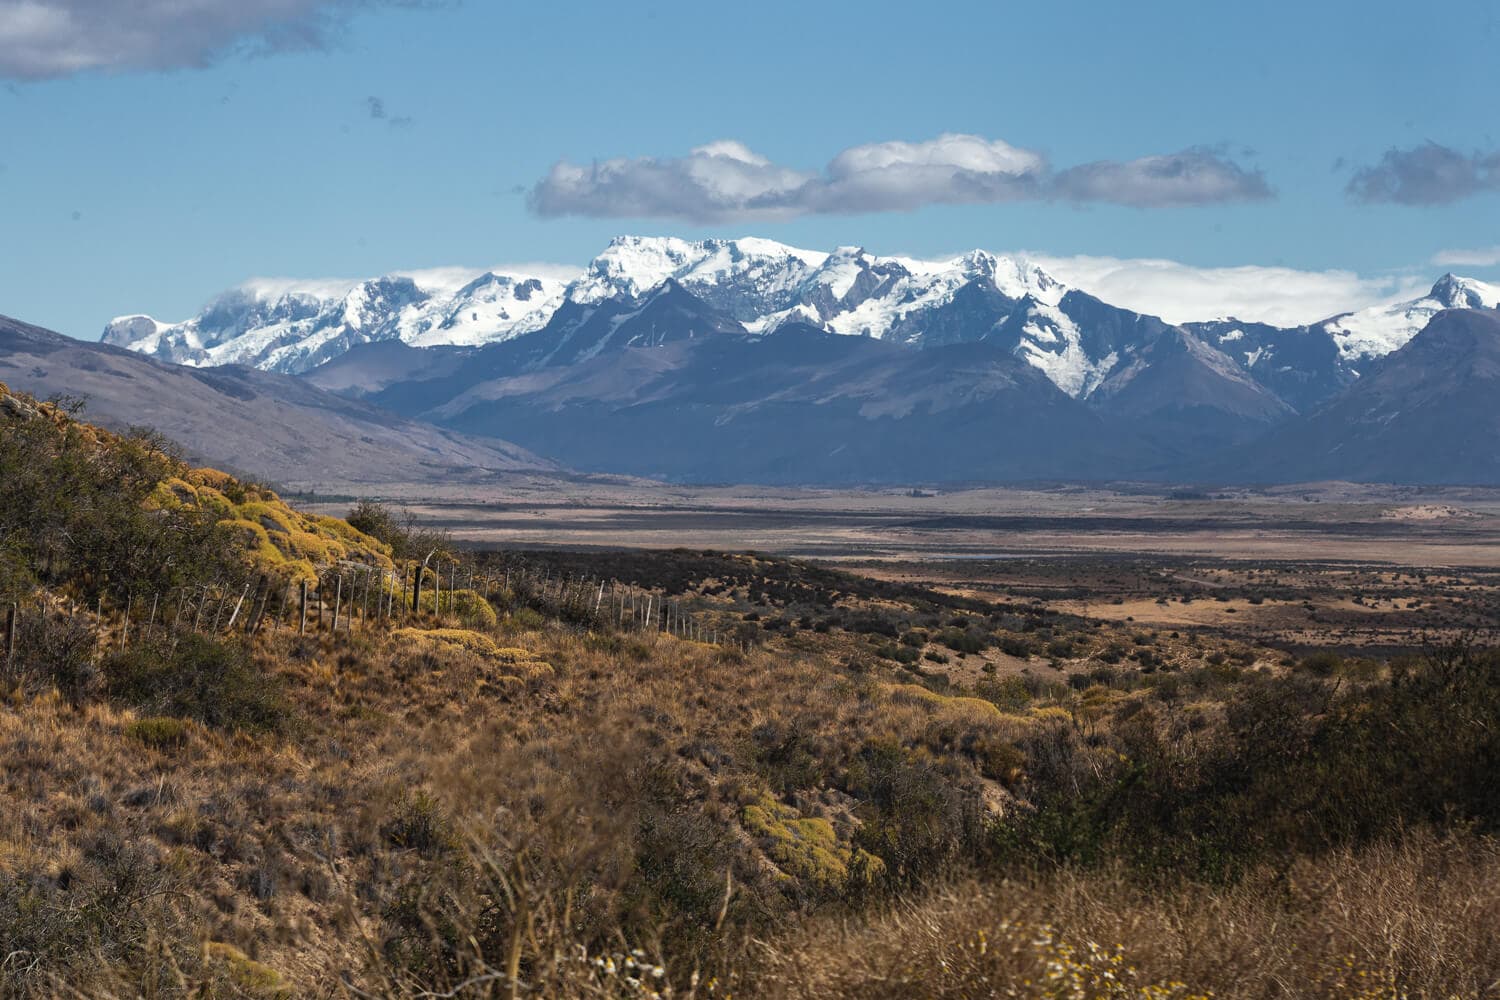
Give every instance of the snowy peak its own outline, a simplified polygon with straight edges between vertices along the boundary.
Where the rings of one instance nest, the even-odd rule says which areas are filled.
[[[921,343],[924,316],[950,303],[960,287],[978,282],[1012,302],[1028,295],[1054,305],[1068,289],[1036,265],[978,250],[943,262],[877,256],[858,246],[842,246],[827,254],[757,238],[689,241],[669,237],[626,237],[614,238],[567,293],[569,301],[589,305],[613,298],[635,299],[668,279],[677,281],[692,294],[756,332],[769,332],[790,321],[810,323],[831,332]]]
[[[1325,332],[1337,343],[1341,358],[1350,363],[1386,356],[1404,346],[1441,310],[1456,308],[1500,308],[1500,287],[1449,273],[1438,280],[1427,296],[1414,300],[1373,307],[1335,317],[1316,326]]]
[[[623,315],[614,321],[610,339],[613,346],[658,346],[678,340],[689,340],[720,334],[745,334],[742,327],[704,302],[674,278],[669,278],[659,287],[646,295],[638,308]]]
[[[1500,287],[1469,278],[1460,277],[1451,273],[1446,274],[1435,283],[1428,297],[1441,303],[1447,308],[1500,308]]]
[[[388,275],[364,281],[297,283],[264,280],[251,282],[216,296],[198,316],[181,323],[165,324],[146,316],[123,316],[107,325],[102,341],[170,362],[199,367],[236,364],[289,373],[304,372],[358,344],[396,339],[415,346],[459,345],[470,346],[506,339],[543,327],[561,300],[566,284],[555,278],[490,271],[479,272],[447,270]]]
[[[1000,294],[1013,299],[1020,299],[1029,295],[1038,301],[1053,305],[1058,303],[1069,288],[1037,265],[1021,259],[996,255],[987,251],[975,249],[952,262],[969,277],[990,283]]]
[[[655,347],[722,334],[745,335],[745,329],[725,313],[704,302],[675,278],[671,277],[637,298],[611,297],[594,304],[583,304],[568,298],[536,336],[522,337],[495,349],[507,356],[510,367],[518,372],[581,363],[606,352],[631,347]]]
[[[541,328],[560,303],[565,289],[562,282],[531,276],[486,272],[464,286],[451,298],[442,303],[439,322],[414,327],[414,335],[400,337],[414,346],[477,345],[513,337]]]
[[[152,353],[165,325],[146,315],[130,315],[115,318],[106,325],[101,339],[102,343],[119,347],[131,347],[138,344],[153,344],[152,348],[141,353]]]
[[[617,296],[635,298],[699,262],[706,254],[705,244],[673,238],[649,238],[622,236],[613,239],[603,252],[591,261],[583,277],[574,283],[568,294],[570,301],[590,303]]]

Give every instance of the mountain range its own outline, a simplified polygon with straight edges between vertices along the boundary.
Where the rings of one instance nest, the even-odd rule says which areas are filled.
[[[758,239],[690,241],[620,236],[573,279],[512,273],[421,272],[339,284],[253,283],[215,299],[200,315],[176,325],[134,315],[111,322],[103,341],[167,362],[196,367],[230,363],[298,376],[313,386],[466,434],[510,441],[574,468],[694,481],[871,482],[1110,478],[1186,479],[1237,473],[1262,479],[1322,478],[1338,469],[1397,480],[1472,482],[1479,465],[1459,456],[1495,450],[1494,439],[1407,466],[1344,462],[1353,452],[1329,436],[1376,387],[1403,384],[1392,372],[1419,367],[1427,380],[1441,373],[1427,353],[1462,351],[1461,338],[1439,337],[1440,347],[1416,343],[1436,318],[1500,307],[1500,287],[1447,274],[1423,297],[1290,328],[1223,318],[1178,324],[1109,304],[1023,260],[977,251],[939,262],[872,255],[852,246],[819,253]],[[1268,439],[1281,442],[1273,455],[1253,450]],[[1322,442],[1320,454],[1297,456],[1312,439]]]
[[[397,340],[416,347],[488,345],[526,336],[559,319],[587,314],[607,304],[633,303],[671,279],[751,333],[766,333],[791,320],[842,333],[925,347],[999,336],[1074,398],[1088,395],[1114,368],[1126,363],[1137,338],[1129,328],[1144,317],[1107,305],[1057,280],[1036,264],[979,250],[940,262],[874,256],[850,246],[826,254],[755,238],[697,241],[627,236],[617,238],[574,279],[503,272],[425,271],[351,282],[254,281],[216,297],[200,315],[172,325],[141,315],[120,317],[107,325],[101,340],[167,361],[196,366],[239,364],[296,374],[307,371],[360,344]],[[1308,326],[1285,328],[1221,318],[1183,326],[1266,381],[1285,364],[1332,379],[1315,392],[1344,385],[1359,366],[1403,346],[1436,312],[1446,308],[1492,308],[1500,304],[1500,287],[1447,274],[1422,299],[1336,316]]]

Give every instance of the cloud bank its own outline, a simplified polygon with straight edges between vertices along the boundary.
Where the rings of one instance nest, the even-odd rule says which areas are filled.
[[[1366,277],[1344,270],[1308,271],[1284,267],[1249,265],[1206,269],[1163,259],[1124,259],[1100,256],[1059,256],[1021,251],[1016,254],[1034,261],[1056,277],[1107,302],[1177,323],[1232,317],[1247,322],[1262,322],[1280,326],[1298,326],[1370,306],[1419,297],[1429,288],[1431,277],[1407,276]]]
[[[1377,164],[1358,169],[1347,185],[1346,192],[1353,200],[1363,203],[1390,203],[1406,205],[1432,205],[1450,203],[1485,192],[1500,190],[1500,151],[1465,153],[1430,142],[1410,149],[1389,149]]]
[[[686,156],[617,158],[581,165],[560,160],[528,193],[530,209],[543,217],[574,215],[604,218],[651,217],[703,222],[788,219],[804,215],[905,211],[938,204],[976,204],[1023,200],[1057,199],[1081,203],[1102,202],[1146,208],[1256,200],[1272,196],[1263,176],[1206,147],[1128,161],[1100,161],[1054,173],[1041,153],[975,135],[946,134],[925,142],[891,141],[855,146],[838,153],[822,171],[812,172],[774,163],[736,140],[723,140],[693,149]]]
[[[1487,267],[1500,266],[1500,244],[1486,248],[1450,249],[1440,251],[1432,257],[1432,264],[1442,267]]]
[[[417,0],[0,0],[0,78],[38,80],[91,71],[159,70],[205,66],[235,52],[262,53],[324,47],[359,9],[374,6],[418,6]]]

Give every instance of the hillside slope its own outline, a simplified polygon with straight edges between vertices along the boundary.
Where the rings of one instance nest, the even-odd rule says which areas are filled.
[[[288,484],[387,482],[487,476],[499,473],[556,469],[552,463],[502,440],[476,438],[405,419],[376,407],[328,392],[294,377],[244,368],[195,369],[162,364],[121,348],[82,342],[0,315],[0,380],[40,398],[61,394],[85,400],[87,417],[111,428],[150,426],[184,447],[193,459]]]

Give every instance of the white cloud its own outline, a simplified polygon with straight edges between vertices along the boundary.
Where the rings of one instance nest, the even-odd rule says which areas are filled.
[[[416,269],[404,269],[387,272],[381,277],[409,278],[420,288],[430,291],[452,293],[485,273],[525,278],[533,277],[568,282],[582,275],[584,268],[580,266],[547,262],[521,262],[486,267],[444,266]],[[367,278],[298,278],[260,276],[247,279],[230,292],[244,292],[260,298],[274,298],[293,293],[301,293],[324,299],[342,297]]]
[[[790,218],[810,214],[848,214],[912,210],[931,204],[972,204],[1060,197],[1075,201],[1102,201],[1146,207],[1198,204],[1270,197],[1262,175],[1239,166],[1218,153],[1203,149],[1124,162],[1101,161],[1053,174],[1042,154],[997,140],[967,134],[945,134],[924,142],[890,141],[853,146],[840,152],[818,173],[777,164],[735,140],[721,140],[692,150],[684,157],[612,158],[584,166],[560,160],[529,192],[530,209],[542,216],[578,215],[605,218],[675,218],[698,222]]]
[[[1247,169],[1212,150],[1199,148],[1168,155],[1150,156],[1123,162],[1101,161],[1077,166],[1061,172],[1055,177],[1054,188],[1061,197],[1082,202],[1098,201],[1140,207],[1158,207],[1260,200],[1271,197],[1272,192],[1261,172]]]
[[[714,222],[731,218],[777,218],[792,214],[787,208],[797,191],[812,181],[812,176],[777,166],[737,142],[726,140],[699,147],[683,158],[620,158],[598,161],[586,167],[559,161],[528,195],[531,209],[542,216],[579,215],[598,217],[670,217]]]
[[[801,209],[813,212],[857,212],[909,210],[933,203],[958,204],[1012,200],[1037,193],[1047,168],[1045,159],[1037,153],[973,135],[945,134],[931,141],[916,143],[897,141],[859,145],[842,151],[829,163],[824,176],[801,192]]]
[[[411,7],[417,0],[0,0],[0,77],[29,80],[64,76],[87,71],[149,70],[204,66],[234,51],[264,52],[322,47],[356,9],[384,2]]]
[[[1448,249],[1439,252],[1432,257],[1432,264],[1441,267],[1489,267],[1500,266],[1500,244],[1486,248],[1460,249]]]
[[[1407,205],[1433,205],[1451,203],[1486,192],[1500,191],[1500,151],[1480,151],[1465,153],[1430,141],[1407,149],[1392,148],[1387,150],[1378,163],[1358,169],[1346,186],[1346,192],[1353,200],[1363,203],[1393,203]]]
[[[1213,268],[1196,267],[1171,260],[1055,255],[1024,252],[1016,254],[1034,261],[1061,280],[1107,302],[1176,323],[1225,317],[1289,327],[1309,323],[1372,305],[1420,297],[1428,290],[1432,279],[1413,276],[1364,276],[1345,270],[1307,271],[1284,267],[1249,265]]]

